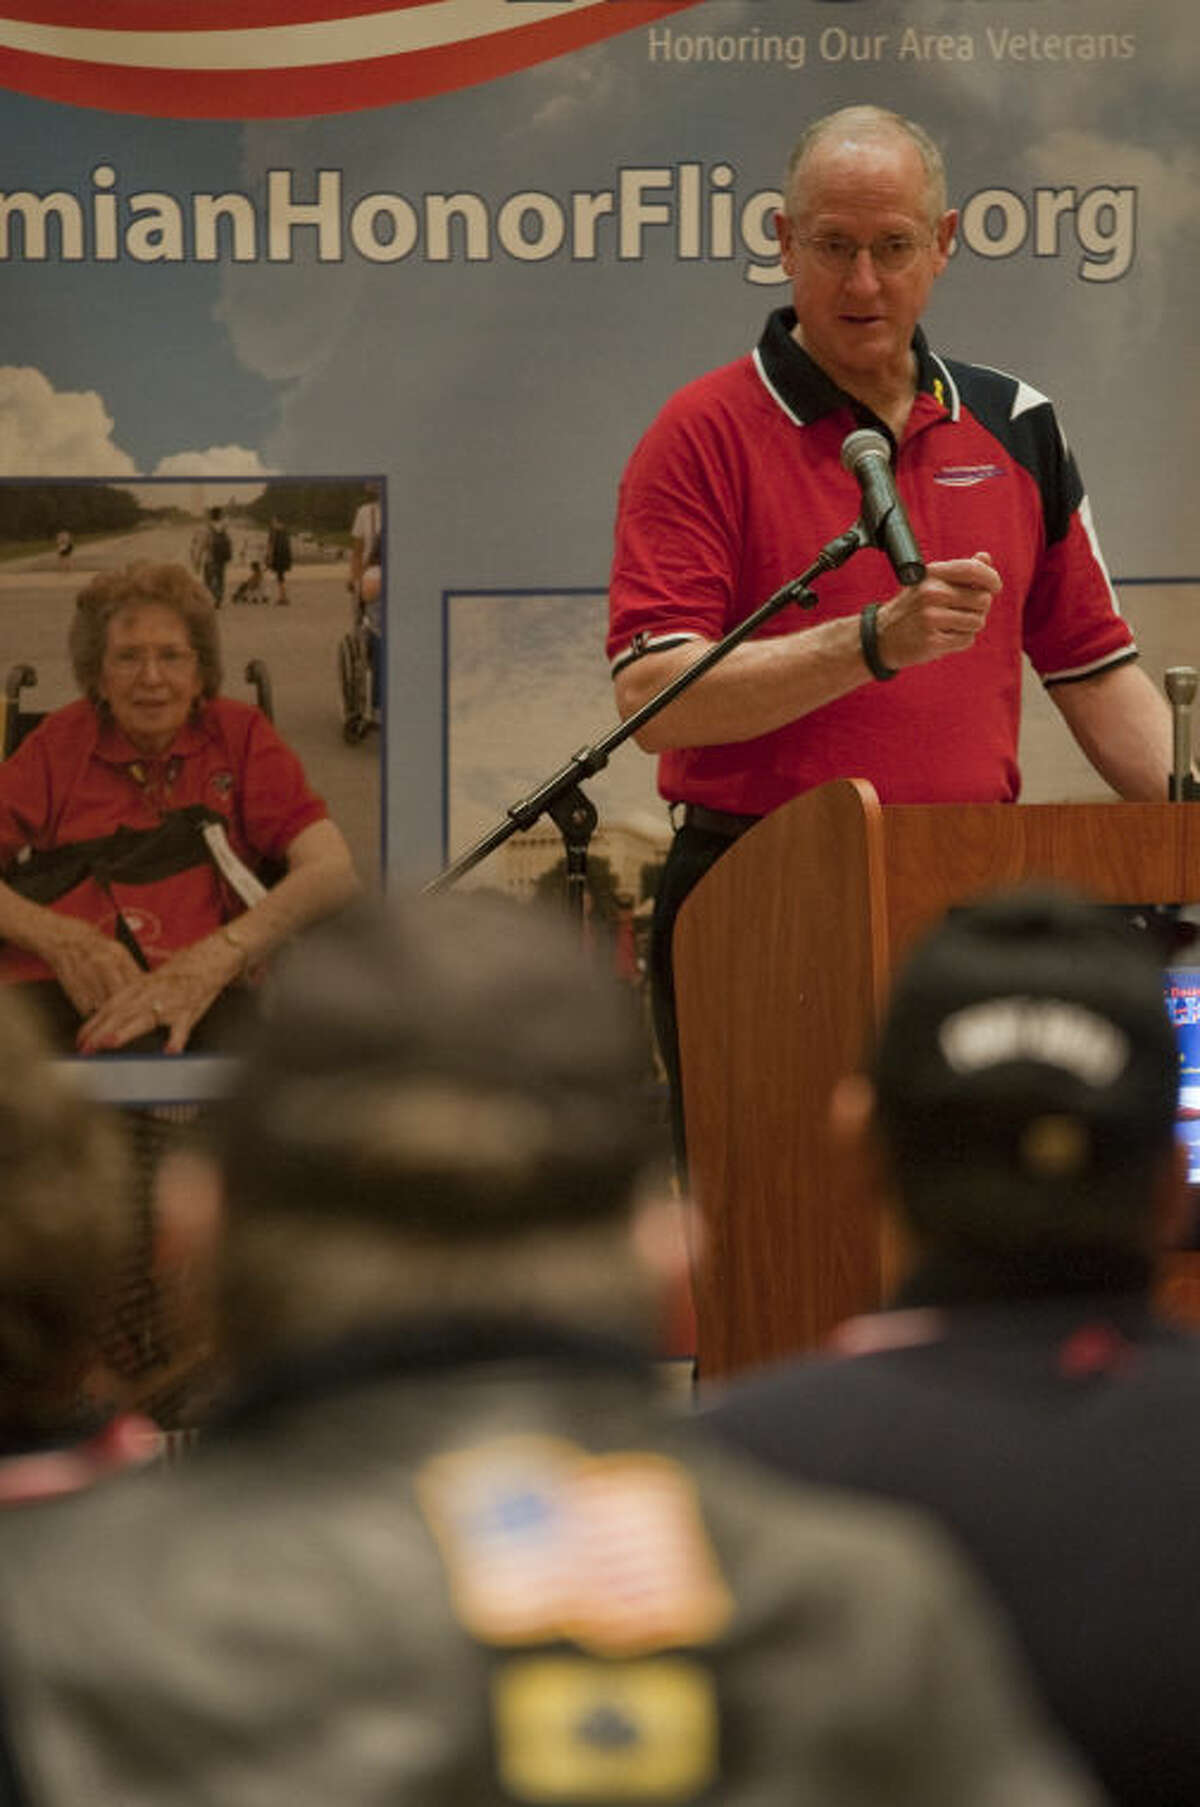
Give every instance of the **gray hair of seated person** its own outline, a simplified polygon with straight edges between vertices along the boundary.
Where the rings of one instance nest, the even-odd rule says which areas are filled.
[[[244,1053],[242,1077],[223,1109],[222,1145],[228,1192],[235,1208],[251,1211],[270,1201],[293,1215],[348,1215],[448,1239],[505,1234],[515,1223],[545,1223],[612,1214],[623,1209],[650,1147],[643,1087],[644,1063],[632,1004],[613,976],[582,953],[558,914],[488,895],[418,898],[399,908],[368,899],[314,930],[294,951],[273,985],[269,1006]]]
[[[363,1316],[393,1299],[397,1313],[420,1308],[418,1270],[425,1276],[424,1309],[552,1305],[511,1266],[512,1250],[539,1251],[538,1264],[554,1267],[554,1244],[588,1248],[590,1266],[605,1265],[625,1231],[636,1196],[659,1159],[658,1132],[646,1099],[646,1049],[630,997],[555,914],[492,896],[439,896],[391,906],[369,900],[310,933],[279,974],[263,1021],[244,1050],[241,1074],[212,1129],[226,1200],[225,1305],[236,1347],[279,1340],[277,1330],[317,1326],[340,1288],[343,1320],[353,1317],[355,1290]],[[556,1269],[566,1286],[599,1300],[608,1282],[565,1264]],[[335,1252],[324,1267],[302,1253],[323,1243]],[[377,1285],[370,1281],[372,1248],[378,1273],[396,1276]],[[455,1292],[455,1272],[477,1277]]]
[[[70,1407],[72,1390],[96,1351],[96,1340],[133,1241],[125,1140],[114,1116],[87,1099],[51,1059],[39,1025],[12,987],[0,989],[0,1144],[4,1151],[4,1174],[0,1197],[0,1423],[7,1427],[48,1425],[63,1407]]]
[[[155,605],[170,609],[181,621],[197,659],[202,693],[207,699],[218,693],[223,677],[218,629],[212,596],[182,564],[139,562],[114,571],[100,573],[79,593],[68,635],[68,650],[77,684],[84,695],[97,702],[110,621],[126,609]]]

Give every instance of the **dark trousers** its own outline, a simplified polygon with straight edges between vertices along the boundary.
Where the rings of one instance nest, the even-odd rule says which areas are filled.
[[[731,845],[734,837],[685,824],[676,833],[668,853],[655,900],[649,947],[649,969],[653,1018],[656,1037],[668,1084],[669,1121],[677,1172],[681,1182],[686,1178],[686,1143],[672,955],[672,940],[676,916],[688,894]]]

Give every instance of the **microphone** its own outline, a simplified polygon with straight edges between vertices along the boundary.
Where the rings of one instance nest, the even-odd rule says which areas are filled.
[[[926,569],[919,547],[895,486],[888,443],[882,434],[872,429],[860,429],[848,434],[841,447],[841,464],[857,479],[862,497],[862,525],[871,544],[885,552],[900,583],[907,585],[919,583],[923,579]]]

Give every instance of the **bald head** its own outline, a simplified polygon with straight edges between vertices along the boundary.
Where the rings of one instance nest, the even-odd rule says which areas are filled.
[[[943,159],[937,145],[918,124],[886,109],[868,105],[844,107],[815,121],[803,133],[788,158],[785,187],[785,209],[793,219],[801,218],[810,204],[812,180],[829,160],[874,150],[907,151],[922,174],[929,225],[934,226],[946,210],[946,185]]]

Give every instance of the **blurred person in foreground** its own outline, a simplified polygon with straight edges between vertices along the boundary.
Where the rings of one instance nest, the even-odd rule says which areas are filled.
[[[781,1488],[705,1441],[690,1418],[663,1405],[648,1354],[657,1282],[683,1262],[677,1203],[650,1190],[638,1036],[620,990],[584,960],[559,921],[488,900],[447,898],[393,916],[365,907],[314,933],[281,974],[214,1135],[215,1162],[175,1172],[223,1218],[215,1286],[240,1397],[184,1465],[107,1490],[112,1510],[27,1516],[0,1602],[0,1661],[26,1801],[35,1803],[418,1804],[698,1802],[1045,1807],[1096,1799],[1042,1730],[975,1587],[929,1532],[899,1515]]]
[[[53,1064],[36,1019],[15,993],[0,991],[0,1142],[5,1154],[0,1188],[0,1507],[74,1493],[103,1476],[149,1457],[156,1444],[154,1425],[138,1415],[112,1411],[113,1385],[99,1357],[102,1331],[134,1242],[126,1151],[115,1118],[87,1100]]]
[[[843,1326],[830,1358],[790,1364],[733,1388],[708,1417],[731,1442],[795,1477],[932,1508],[976,1562],[1013,1620],[1049,1706],[1114,1798],[1128,1807],[1193,1807],[1200,1798],[1200,1646],[1193,1592],[1200,1576],[1200,1342],[1158,1315],[1151,1300],[1162,1251],[1177,1240],[1186,1212],[1186,1154],[1175,1132],[1180,1061],[1154,950],[1110,910],[1037,888],[997,896],[953,913],[917,950],[897,981],[870,1075],[844,1080],[834,1099],[836,1121],[876,1169],[910,1255],[910,1274],[891,1310]]]
[[[347,845],[294,755],[259,708],[220,695],[221,655],[214,606],[205,589],[180,565],[142,563],[98,576],[79,594],[69,633],[69,652],[81,699],[49,714],[0,768],[0,983],[21,983],[40,1009],[57,1043],[89,1054],[125,1047],[169,1052],[220,1045],[247,1002],[246,982],[277,947],[306,925],[342,906],[358,887]],[[259,879],[265,861],[284,868],[270,891]]]

